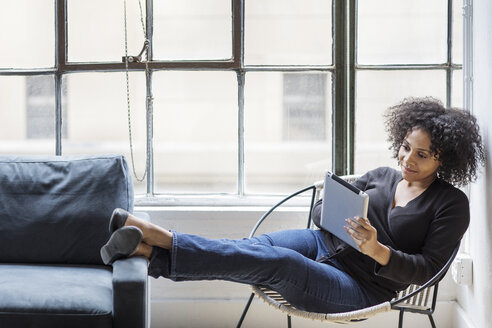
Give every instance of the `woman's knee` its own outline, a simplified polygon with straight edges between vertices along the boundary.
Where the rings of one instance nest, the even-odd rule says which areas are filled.
[[[305,261],[309,260],[300,254],[294,251],[286,249],[281,249],[272,252],[265,261],[264,274],[266,284],[275,283],[282,280],[289,279],[294,275],[301,273],[305,270],[301,269],[305,266]]]

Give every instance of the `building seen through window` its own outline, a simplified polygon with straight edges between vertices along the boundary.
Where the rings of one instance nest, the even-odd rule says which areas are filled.
[[[326,84],[327,74],[284,74],[283,93],[283,102],[284,106],[283,119],[283,138],[287,141],[325,141],[327,137],[326,122],[327,118],[326,103]]]

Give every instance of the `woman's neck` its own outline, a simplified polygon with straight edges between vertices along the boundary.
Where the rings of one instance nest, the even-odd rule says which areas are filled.
[[[412,188],[420,189],[424,190],[428,188],[435,180],[437,178],[437,174],[433,174],[426,178],[421,180],[415,181],[410,181],[403,179],[402,183],[403,182],[405,183],[407,187]]]

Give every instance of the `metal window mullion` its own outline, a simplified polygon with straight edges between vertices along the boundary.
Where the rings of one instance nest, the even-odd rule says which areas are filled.
[[[147,64],[149,68],[153,70],[235,70],[237,68],[232,60],[202,60],[197,61],[152,61]],[[64,71],[67,72],[90,71],[112,72],[117,71],[125,71],[126,69],[125,63],[121,62],[88,62],[84,63],[69,63],[64,66]],[[128,64],[128,68],[130,71],[145,70],[146,64],[134,62]]]
[[[352,91],[354,81],[352,75],[355,67],[354,56],[354,46],[355,26],[352,17],[355,17],[349,12],[355,10],[355,0],[350,0],[346,1],[333,1],[333,26],[334,52],[334,62],[335,66],[334,79],[334,105],[332,117],[332,169],[336,174],[341,175],[348,173],[350,167],[349,158],[354,159],[349,154],[353,149],[353,120],[350,119],[353,115],[354,96]]]
[[[357,5],[356,0],[350,0],[348,3],[348,34],[348,77],[348,93],[349,102],[347,110],[348,117],[347,118],[347,139],[348,137],[347,148],[346,165],[344,174],[354,174],[355,144],[355,120],[356,78],[355,72],[356,62],[356,42],[357,20]]]
[[[334,0],[333,2],[332,19],[333,23],[334,61],[335,70],[333,76],[333,94],[332,125],[332,170],[337,174],[339,174],[340,163],[339,162],[339,157],[343,156],[343,146],[338,143],[340,132],[339,127],[343,126],[343,117],[345,105],[344,88],[344,71],[343,69],[345,60],[344,51],[344,36],[345,28],[344,19],[345,21],[343,2]]]
[[[153,142],[153,94],[152,90],[153,74],[153,70],[146,70],[146,107],[147,133],[146,137],[147,149],[147,161],[146,159],[147,166],[146,170],[147,174],[146,179],[147,196],[153,197],[155,189],[154,178],[154,165]],[[152,61],[153,57],[153,0],[146,0],[146,38],[149,42],[147,53],[147,61]]]
[[[55,82],[55,130],[56,146],[55,153],[58,157],[62,155],[62,130],[63,120],[62,122],[63,112],[62,92],[63,86],[63,67],[65,66],[67,57],[67,22],[66,15],[67,0],[55,0]]]
[[[446,104],[445,102],[446,107],[451,107],[452,103],[452,92],[453,88],[452,83],[453,70],[450,68],[449,67],[446,71]]]
[[[146,113],[147,126],[146,133],[147,155],[146,164],[147,162],[146,180],[147,196],[152,197],[154,194],[154,164],[153,160],[154,156],[153,151],[153,97],[152,93],[153,71],[146,71]]]
[[[463,9],[463,39],[464,43],[463,60],[463,108],[468,111],[473,112],[473,0],[464,0]]]
[[[452,77],[453,73],[452,64],[453,29],[452,19],[453,11],[453,6],[452,4],[453,0],[448,0],[447,13],[447,58],[446,81],[446,106],[449,107],[451,106],[452,98]]]
[[[63,115],[62,100],[62,95],[63,81],[61,73],[56,73],[55,76],[55,82],[54,80],[55,86],[55,130],[56,146],[55,153],[58,157],[62,155],[62,137],[63,139],[62,130],[63,123],[62,119]]]
[[[232,61],[233,65],[236,69],[240,69],[244,67],[244,13],[245,5],[244,0],[231,0],[232,2]]]
[[[249,72],[309,72],[327,72],[325,71],[333,72],[335,68],[334,65],[248,65],[243,68],[244,71]]]
[[[244,143],[244,96],[245,76],[245,72],[237,71],[238,89],[238,187],[238,196],[244,196],[245,190],[245,165],[244,160],[245,154]]]
[[[446,62],[441,64],[396,64],[380,65],[382,64],[374,65],[356,65],[356,70],[444,70],[449,67],[452,69],[461,69],[462,65],[458,64],[454,64],[448,65]]]
[[[41,69],[0,69],[0,76],[28,76],[47,75],[52,75],[56,73],[56,69],[52,68],[43,68]]]
[[[232,9],[233,13],[232,18],[232,23],[233,29],[232,34],[233,64],[237,75],[238,91],[238,106],[237,110],[238,116],[237,120],[238,124],[238,157],[238,161],[237,165],[238,169],[237,178],[237,191],[239,198],[245,195],[245,149],[244,126],[245,115],[244,114],[244,96],[245,80],[244,59],[244,32],[245,10],[245,0],[232,0]]]

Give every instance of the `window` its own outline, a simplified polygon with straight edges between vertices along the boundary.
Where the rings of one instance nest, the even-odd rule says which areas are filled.
[[[95,0],[80,1],[46,0],[21,0],[8,3],[0,15],[0,26],[4,32],[0,37],[1,43],[13,46],[0,54],[0,140],[0,153],[52,154],[123,153],[134,170],[136,193],[148,196],[141,201],[154,203],[153,196],[166,195],[181,197],[195,194],[248,199],[244,196],[288,193],[322,178],[324,171],[329,168],[339,174],[360,173],[380,165],[393,165],[387,146],[381,116],[384,109],[405,97],[427,95],[438,97],[447,105],[461,106],[461,0],[336,1],[314,0],[213,0],[209,1]],[[125,63],[124,56],[142,54],[141,61]]]
[[[438,98],[447,106],[462,107],[462,65],[461,61],[462,37],[462,1],[452,0],[427,1],[423,0],[410,1],[400,0],[392,1],[373,0],[358,2],[357,31],[357,58],[354,64],[355,84],[355,158],[354,172],[361,173],[381,165],[396,166],[396,159],[388,160],[391,156],[386,139],[382,120],[374,120],[375,117],[381,117],[385,109],[406,97],[431,96]]]

